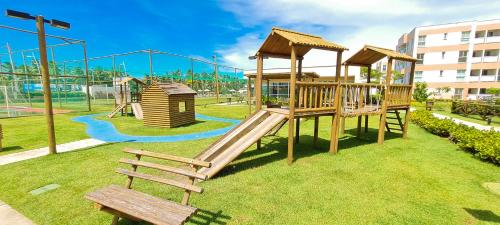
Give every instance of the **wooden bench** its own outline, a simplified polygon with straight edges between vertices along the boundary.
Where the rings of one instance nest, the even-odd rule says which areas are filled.
[[[89,200],[93,201],[98,209],[115,215],[112,222],[113,225],[117,225],[119,218],[125,218],[136,221],[145,221],[157,225],[167,225],[182,224],[198,211],[197,209],[188,205],[188,203],[191,192],[203,193],[203,188],[194,185],[195,179],[206,180],[208,175],[195,172],[199,167],[210,167],[211,163],[194,159],[187,158],[160,153],[126,148],[122,151],[135,155],[137,159],[132,159],[124,158],[119,160],[120,163],[131,165],[133,169],[129,170],[118,168],[116,172],[127,176],[128,180],[125,187],[113,185],[88,193],[85,197]],[[168,185],[182,189],[184,189],[184,195],[180,203],[167,200],[153,196],[137,191],[131,189],[134,178],[142,179]],[[188,178],[186,183],[149,174],[137,172],[138,167],[148,168],[183,176]],[[193,170],[188,170],[140,160],[144,157],[147,157],[183,163],[188,164]]]

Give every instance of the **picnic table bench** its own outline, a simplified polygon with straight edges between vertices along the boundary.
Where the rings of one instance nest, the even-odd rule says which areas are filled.
[[[120,159],[120,163],[128,164],[132,166],[132,170],[117,168],[116,172],[127,176],[128,180],[125,187],[114,185],[99,189],[93,192],[86,194],[87,199],[93,201],[98,209],[115,215],[112,222],[113,225],[117,225],[119,218],[126,218],[135,221],[145,221],[157,225],[169,225],[182,224],[197,212],[197,208],[188,205],[188,203],[191,192],[203,193],[203,188],[194,185],[195,179],[206,180],[207,176],[205,174],[197,173],[196,169],[200,167],[210,167],[211,163],[194,159],[187,158],[160,153],[126,148],[122,151],[135,155],[137,159]],[[136,178],[168,185],[182,189],[184,189],[184,195],[180,203],[153,196],[137,191],[131,189],[132,181]],[[184,176],[188,178],[188,182],[183,182],[144,173],[137,172],[138,166]],[[187,164],[194,170],[188,170],[145,161],[141,161],[141,157],[147,157],[178,162]]]

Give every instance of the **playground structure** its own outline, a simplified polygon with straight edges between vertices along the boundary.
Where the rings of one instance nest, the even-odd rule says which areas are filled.
[[[170,128],[188,124],[195,122],[195,106],[194,97],[197,93],[187,86],[179,83],[159,83],[155,81],[143,92],[142,99],[142,104],[144,119],[144,125],[158,127],[170,127]]]
[[[132,112],[137,119],[142,119],[142,110],[141,106],[142,94],[146,84],[142,81],[136,78],[130,77],[126,77],[119,80],[115,79],[114,86],[115,90],[118,94],[115,95],[115,108],[109,115],[108,113],[108,118],[111,118],[119,112],[121,112],[121,115],[128,115],[128,106],[131,105]]]

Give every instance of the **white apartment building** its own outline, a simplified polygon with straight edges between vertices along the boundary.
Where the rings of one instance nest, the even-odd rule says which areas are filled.
[[[397,51],[408,54],[418,59],[415,71],[415,82],[426,82],[431,93],[446,87],[452,88],[449,93],[443,93],[435,97],[450,98],[476,99],[487,93],[485,89],[492,88],[500,88],[500,60],[499,56],[500,46],[500,20],[490,20],[486,21],[476,21],[462,22],[447,24],[416,27],[412,31],[401,36],[396,47]],[[397,64],[395,69],[402,69],[408,73],[409,69],[409,65],[405,64]]]

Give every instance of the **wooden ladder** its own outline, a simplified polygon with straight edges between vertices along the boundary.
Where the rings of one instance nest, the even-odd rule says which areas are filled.
[[[111,118],[115,115],[127,105],[125,104],[121,104],[117,106],[111,113],[107,115],[109,119],[110,118]]]
[[[400,113],[398,110],[390,110],[392,111],[387,111],[387,114],[392,114],[395,116],[386,116],[386,121],[385,125],[387,129],[388,132],[393,132],[390,130],[397,130],[403,132],[404,125],[401,118]],[[399,127],[392,127],[389,125],[396,125]]]

